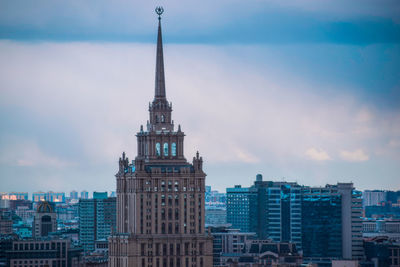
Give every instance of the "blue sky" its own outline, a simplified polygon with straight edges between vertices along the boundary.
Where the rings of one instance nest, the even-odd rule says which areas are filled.
[[[155,59],[156,19],[154,6],[164,5],[163,26],[167,95],[174,107],[173,117],[186,133],[185,155],[189,161],[198,149],[205,159],[207,183],[222,191],[235,184],[250,185],[257,173],[262,173],[266,179],[294,181],[308,185],[353,181],[359,189],[400,189],[400,5],[395,1],[319,1],[309,0],[283,1],[184,1],[149,1],[145,4],[132,1],[0,1],[0,171],[1,191],[72,190],[114,190],[118,156],[125,151],[132,160],[136,154],[135,133],[148,118],[147,107],[153,96]]]

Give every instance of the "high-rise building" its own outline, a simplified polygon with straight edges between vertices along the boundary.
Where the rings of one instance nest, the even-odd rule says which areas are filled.
[[[53,192],[51,191],[47,193],[47,198],[46,200],[50,202],[59,203],[65,203],[65,193],[63,192]]]
[[[13,200],[28,200],[28,193],[26,192],[12,192],[10,193],[0,193],[0,199]]]
[[[47,201],[47,193],[43,192],[34,192],[32,195],[32,201],[36,203],[39,202],[43,201]]]
[[[291,182],[282,182],[262,181],[262,174],[258,174],[253,187],[257,190],[257,200],[258,204],[257,211],[257,227],[256,231],[260,239],[270,238],[277,242],[291,242],[295,243],[298,249],[301,249],[301,188],[297,183]]]
[[[74,190],[70,192],[70,199],[73,200],[78,199],[78,192]]]
[[[363,204],[364,208],[366,206],[375,206],[383,202],[386,202],[387,198],[387,193],[386,191],[378,190],[365,190],[362,194]]]
[[[227,222],[231,224],[233,229],[238,229],[243,232],[256,232],[257,226],[257,209],[258,205],[257,198],[257,191],[254,187],[247,188],[243,188],[239,185],[237,185],[233,188],[227,188]]]
[[[80,198],[83,199],[88,199],[89,197],[89,193],[88,192],[84,190],[85,191],[81,191]]]
[[[303,249],[304,257],[319,257],[360,260],[363,256],[362,227],[362,200],[360,191],[355,190],[352,183],[339,183],[336,185],[328,185],[324,187],[304,187],[302,191],[303,198],[302,205],[302,221]]]
[[[342,258],[342,252],[342,199],[341,195],[336,189],[328,188],[303,188],[302,213],[302,231],[303,237],[302,241],[303,245],[303,255],[306,257],[321,258]]]
[[[80,242],[85,252],[94,250],[95,240],[107,239],[115,230],[116,226],[116,198],[107,198],[107,192],[93,192],[93,199],[80,199],[79,204],[80,230],[79,236]]]
[[[188,162],[184,156],[184,135],[179,124],[177,131],[172,120],[172,105],[167,101],[165,87],[161,23],[159,15],[157,43],[155,90],[154,100],[149,107],[150,117],[145,130],[142,125],[137,135],[137,155],[134,161],[130,163],[124,152],[119,161],[119,169],[116,175],[117,185],[117,233],[109,239],[109,266],[152,266],[156,267],[165,266],[196,266],[201,267],[212,266],[212,236],[205,233],[204,200],[206,175],[203,171],[203,159],[197,153],[192,162]],[[156,8],[157,13],[161,15],[163,8]]]
[[[49,233],[57,231],[57,221],[56,214],[54,210],[54,208],[50,203],[46,201],[41,201],[37,208],[37,210],[34,219],[32,233],[33,237],[36,238],[47,236],[49,235]]]
[[[243,188],[239,185],[234,188],[227,188],[227,222],[232,224],[232,228],[237,228],[245,232],[256,232],[260,239],[270,238],[277,242],[292,242],[296,244],[297,248],[301,249],[301,188],[297,183],[281,182],[263,181],[260,173],[256,178],[254,185],[248,188]]]

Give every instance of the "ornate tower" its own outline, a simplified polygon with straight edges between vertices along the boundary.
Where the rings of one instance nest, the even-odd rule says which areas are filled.
[[[175,267],[197,266],[202,267],[212,266],[212,237],[205,233],[204,225],[205,208],[204,210],[205,176],[202,167],[203,160],[197,152],[191,164],[184,158],[184,134],[179,126],[175,132],[172,116],[172,105],[167,101],[165,87],[161,21],[162,7],[157,7],[156,11],[159,21],[158,26],[155,89],[154,99],[149,106],[150,117],[145,131],[142,125],[137,135],[137,155],[134,161],[130,162],[124,152],[119,160],[119,169],[116,175],[117,185],[117,233],[109,238],[109,266],[116,267],[128,266]]]
[[[52,205],[47,201],[41,201],[37,208],[37,211],[34,217],[33,226],[33,237],[36,238],[47,236],[49,235],[49,233],[57,231],[57,226],[56,213],[54,210]]]

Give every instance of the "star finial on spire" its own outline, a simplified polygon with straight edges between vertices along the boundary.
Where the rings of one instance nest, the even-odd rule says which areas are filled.
[[[161,6],[157,6],[159,7],[156,7],[155,11],[158,16],[159,21],[161,19],[161,15],[164,11],[163,7]]]

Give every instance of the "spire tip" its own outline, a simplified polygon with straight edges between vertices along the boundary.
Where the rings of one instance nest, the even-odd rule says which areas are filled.
[[[155,8],[155,11],[158,16],[159,21],[161,18],[161,16],[164,11],[164,10],[162,6],[159,6]]]

